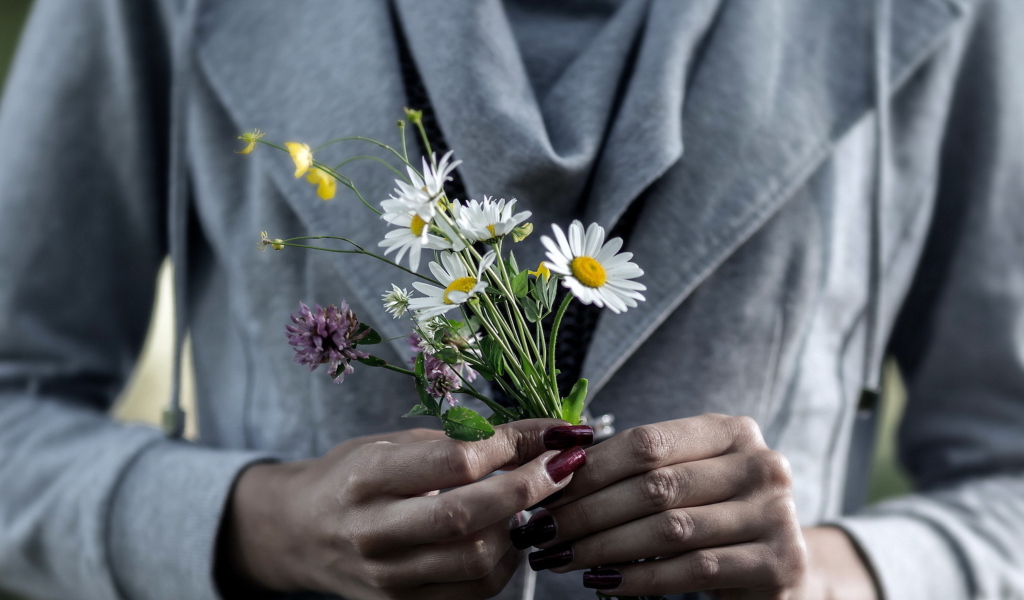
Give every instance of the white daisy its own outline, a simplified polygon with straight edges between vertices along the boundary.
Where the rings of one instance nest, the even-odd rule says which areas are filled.
[[[473,241],[492,241],[509,233],[516,227],[531,216],[531,212],[526,211],[513,215],[516,199],[507,202],[503,199],[497,201],[485,196],[483,203],[470,199],[464,207],[457,200],[453,204],[452,209],[456,219],[456,224],[465,237]]]
[[[407,290],[392,283],[392,290],[382,294],[382,299],[385,310],[396,319],[402,317],[407,311],[409,307],[410,294]]]
[[[563,276],[563,285],[585,304],[595,304],[600,307],[606,306],[617,314],[623,312],[628,308],[637,307],[637,301],[646,300],[640,291],[646,290],[646,286],[630,280],[643,275],[643,271],[634,263],[628,261],[634,256],[630,252],[618,253],[623,244],[621,238],[614,238],[605,243],[605,230],[594,222],[585,232],[581,222],[577,220],[570,225],[568,239],[557,225],[552,226],[558,243],[545,235],[540,238],[547,250],[545,265],[554,273]]]
[[[437,203],[443,194],[445,182],[452,180],[450,174],[462,161],[450,162],[452,151],[448,151],[441,159],[435,168],[436,155],[432,155],[430,164],[425,157],[422,162],[422,177],[414,171],[411,167],[407,167],[409,182],[395,180],[397,187],[387,201],[383,201],[381,205],[385,212],[415,212],[422,220],[429,221],[435,218],[437,207]]]
[[[412,283],[414,287],[427,296],[410,299],[410,309],[417,311],[417,318],[421,323],[439,315],[443,314],[465,302],[475,295],[483,292],[488,285],[483,279],[483,273],[495,262],[495,254],[492,250],[482,257],[477,273],[471,275],[466,266],[456,254],[449,252],[440,253],[441,264],[432,261],[429,266],[435,277],[444,288],[419,282]]]
[[[418,214],[411,212],[386,212],[381,217],[398,228],[388,232],[378,246],[386,248],[385,255],[397,250],[395,261],[400,262],[408,250],[410,268],[414,271],[418,269],[422,248],[441,250],[451,248],[451,244],[442,237],[430,233],[430,222],[421,218]]]

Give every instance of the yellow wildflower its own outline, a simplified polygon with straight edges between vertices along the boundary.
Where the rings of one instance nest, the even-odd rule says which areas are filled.
[[[545,280],[549,280],[552,274],[543,260],[539,265],[536,271],[528,271],[530,275],[534,275],[535,277],[539,277],[543,276]]]
[[[312,167],[307,174],[307,182],[318,186],[317,191],[318,196],[323,200],[330,200],[335,196],[337,183],[334,177],[324,170],[318,167]]]
[[[293,142],[288,142],[285,144],[296,166],[295,177],[298,178],[305,174],[309,170],[313,163],[313,157],[312,152],[308,144]]]
[[[255,148],[258,140],[266,135],[258,129],[256,129],[251,132],[244,133],[237,138],[247,143],[247,145],[243,149],[237,152],[241,154],[250,154]]]

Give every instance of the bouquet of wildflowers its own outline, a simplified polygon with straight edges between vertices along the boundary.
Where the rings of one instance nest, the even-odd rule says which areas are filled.
[[[417,277],[413,292],[393,284],[382,296],[384,310],[394,318],[411,318],[409,339],[416,356],[411,365],[394,365],[368,351],[383,340],[373,327],[359,320],[347,303],[311,308],[302,303],[286,332],[295,351],[295,361],[314,370],[323,364],[337,384],[354,371],[354,363],[394,371],[413,378],[419,401],[406,416],[438,417],[447,436],[468,442],[492,436],[495,425],[524,418],[560,418],[578,425],[586,399],[587,380],[579,379],[565,398],[558,391],[556,363],[556,340],[563,315],[573,300],[621,313],[643,299],[644,285],[633,280],[643,274],[617,237],[606,241],[603,227],[574,221],[565,232],[555,224],[552,237],[540,236],[548,258],[533,270],[520,268],[510,247],[532,234],[531,212],[516,212],[516,199],[461,200],[447,196],[445,186],[459,162],[448,152],[438,160],[422,124],[422,112],[406,109],[407,118],[417,129],[428,155],[416,164],[408,158],[405,121],[398,121],[402,151],[370,138],[347,137],[329,143],[357,140],[384,148],[405,170],[384,162],[398,178],[393,193],[377,207],[365,200],[350,178],[318,160],[308,144],[289,142],[282,146],[265,141],[259,130],[240,136],[247,144],[241,153],[249,153],[260,143],[288,152],[295,164],[295,177],[306,177],[322,200],[333,199],[340,183],[392,227],[379,243],[380,255],[344,237],[324,235],[273,240],[263,231],[260,249],[308,248],[369,256]],[[492,411],[487,417],[459,403],[460,394],[478,399]],[[515,402],[512,406],[492,400],[480,378]],[[309,245],[312,239],[342,243],[342,249]],[[430,251],[429,275],[418,272],[425,251]],[[556,307],[559,283],[569,291]],[[554,314],[546,331],[545,319]]]
[[[340,183],[392,227],[379,243],[380,255],[344,237],[324,235],[272,240],[264,231],[259,247],[280,250],[290,246],[369,256],[418,277],[411,292],[394,284],[382,294],[383,309],[394,318],[410,318],[409,340],[416,357],[410,365],[394,365],[368,352],[383,340],[371,325],[360,321],[347,303],[311,308],[302,303],[286,332],[297,362],[315,370],[322,364],[337,384],[354,371],[354,363],[394,371],[413,378],[419,401],[406,416],[438,417],[447,436],[468,442],[492,436],[495,425],[524,418],[560,418],[578,425],[587,396],[587,381],[581,378],[563,398],[557,385],[556,340],[563,316],[573,300],[621,313],[644,299],[645,286],[633,280],[644,273],[622,249],[621,238],[606,239],[602,226],[574,221],[565,232],[555,224],[552,236],[540,236],[548,258],[533,270],[520,268],[510,247],[532,234],[531,212],[516,212],[516,199],[463,200],[449,197],[444,188],[458,164],[450,151],[437,160],[422,124],[422,112],[406,109],[407,119],[417,128],[428,157],[415,164],[408,156],[405,121],[398,121],[402,151],[370,138],[350,137],[328,142],[359,141],[376,145],[402,164],[398,168],[376,157],[398,175],[392,195],[376,207],[365,199],[348,176],[319,161],[308,144],[289,142],[282,146],[265,141],[259,130],[240,136],[247,144],[241,153],[249,153],[260,143],[288,152],[294,162],[296,178],[305,176],[323,200],[333,199]],[[460,394],[478,399],[492,411],[487,416],[459,403]],[[496,402],[486,393],[499,388],[514,404]],[[425,250],[430,252],[429,275],[418,272]],[[309,245],[312,239],[341,243],[341,249]],[[569,292],[557,303],[559,284]]]

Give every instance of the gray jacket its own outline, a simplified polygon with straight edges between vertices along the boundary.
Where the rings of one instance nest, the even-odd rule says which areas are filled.
[[[620,428],[714,411],[752,416],[793,465],[796,503],[803,524],[839,523],[859,542],[890,600],[1024,598],[1024,69],[1024,4],[1018,0],[891,0],[889,17],[873,22],[871,3],[860,0],[708,1],[702,17],[658,18],[677,1],[652,0],[640,21],[659,44],[636,46],[635,59],[657,62],[660,50],[686,61],[648,65],[635,121],[618,124],[603,155],[570,125],[610,110],[611,102],[566,107],[514,93],[523,80],[494,67],[511,35],[500,27],[481,38],[472,21],[492,22],[498,2],[400,2],[396,7],[448,142],[467,162],[461,170],[471,194],[515,195],[545,223],[571,214],[545,209],[538,176],[502,181],[510,172],[547,174],[579,194],[589,177],[590,201],[577,213],[609,225],[639,196],[644,200],[629,247],[646,273],[649,300],[626,315],[601,317],[583,371],[593,384],[593,413],[614,413]],[[373,245],[386,225],[347,198],[321,203],[280,154],[236,155],[238,133],[259,126],[275,138],[318,142],[350,132],[388,140],[406,99],[396,61],[394,22],[386,2],[309,0],[38,0],[0,110],[0,587],[37,598],[213,600],[213,547],[224,503],[237,472],[255,459],[312,457],[353,436],[420,424],[398,418],[413,403],[406,381],[362,368],[340,387],[291,363],[282,327],[299,300],[324,304],[346,299],[367,319],[381,315],[377,299],[395,273],[355,258],[299,252],[256,253],[259,230],[278,236],[344,232]],[[200,438],[196,444],[170,440],[152,428],[114,423],[106,413],[132,369],[148,323],[156,270],[170,248],[178,252],[195,357]],[[847,465],[867,448],[853,439],[857,399],[864,384],[870,314],[909,378],[910,400],[900,437],[903,460],[917,482],[915,494],[843,515]],[[540,575],[536,598],[590,598],[575,576]],[[389,192],[387,173],[355,164],[349,172],[371,200]],[[171,218],[170,196],[191,199],[187,227]],[[892,42],[873,53],[872,23],[882,23]],[[547,126],[551,144],[532,146],[534,129]],[[580,177],[568,147],[597,175]],[[386,337],[402,334],[399,324],[376,320]],[[692,34],[672,27],[704,18]],[[471,20],[445,19],[455,8]],[[506,139],[488,135],[502,122]],[[399,344],[386,352],[401,361]]]

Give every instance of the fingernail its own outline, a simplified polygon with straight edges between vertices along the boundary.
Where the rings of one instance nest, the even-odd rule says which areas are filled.
[[[583,587],[591,589],[610,589],[620,587],[623,577],[619,571],[612,569],[601,569],[585,573],[583,576]]]
[[[536,504],[526,509],[528,511],[533,511],[537,509],[548,505],[553,503],[557,501],[563,497],[565,493],[564,488],[555,492],[542,500]]]
[[[516,528],[510,532],[510,537],[512,542],[516,549],[522,550],[554,539],[556,535],[556,526],[553,516],[549,514],[544,514],[531,519],[526,525]]]
[[[546,466],[547,471],[549,475],[555,483],[559,483],[577,469],[585,464],[586,460],[586,454],[584,450],[578,447],[563,450],[563,451],[549,460]]]
[[[574,555],[573,550],[570,544],[560,544],[551,548],[534,552],[528,555],[528,559],[531,567],[534,571],[538,571],[560,567],[567,565],[572,562]]]
[[[547,449],[564,449],[576,446],[584,446],[592,444],[594,439],[594,432],[593,428],[587,425],[578,425],[576,426],[559,426],[553,427],[544,432],[543,437],[543,443]]]

